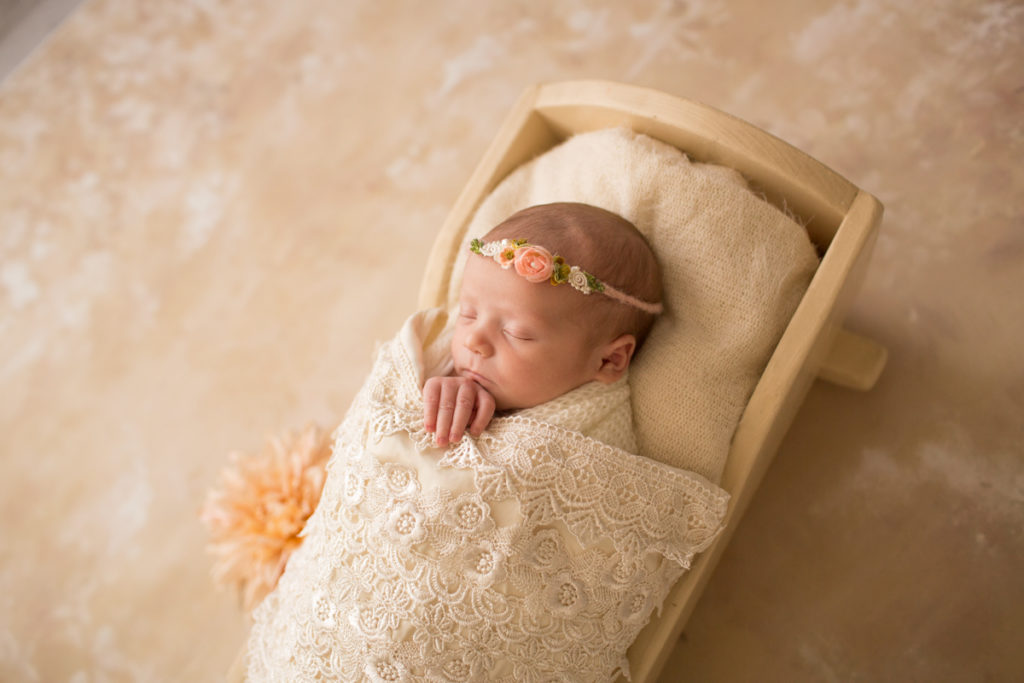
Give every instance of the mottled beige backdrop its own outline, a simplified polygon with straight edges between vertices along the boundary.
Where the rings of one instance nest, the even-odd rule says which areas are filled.
[[[339,420],[369,364],[371,350],[411,311],[430,240],[522,87],[538,81],[598,77],[649,86],[725,109],[790,141],[879,197],[888,207],[876,255],[849,325],[889,346],[891,361],[878,387],[867,395],[816,385],[687,629],[665,681],[1004,681],[1024,679],[1024,446],[1024,4],[943,0],[609,2],[382,2],[378,0],[91,0],[0,88],[0,681],[216,681],[244,640],[245,618],[232,595],[214,591],[196,511],[231,449],[257,451],[268,433]]]

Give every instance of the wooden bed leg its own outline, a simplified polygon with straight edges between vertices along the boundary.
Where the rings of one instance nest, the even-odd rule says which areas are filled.
[[[840,329],[833,344],[818,373],[818,377],[843,387],[865,391],[873,387],[886,363],[888,352],[884,347],[871,340],[848,331],[844,329]]]

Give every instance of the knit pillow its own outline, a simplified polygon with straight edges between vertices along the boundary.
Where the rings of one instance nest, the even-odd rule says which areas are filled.
[[[579,134],[515,170],[484,200],[469,226],[467,238],[478,237],[516,211],[529,206],[557,202],[583,202],[615,212],[633,223],[647,237],[663,268],[665,309],[630,369],[634,418],[641,455],[700,474],[715,482],[719,481],[732,437],[744,407],[817,266],[817,255],[803,227],[749,190],[740,174],[729,168],[692,162],[674,147],[621,127]],[[451,292],[457,293],[467,250],[453,273]]]

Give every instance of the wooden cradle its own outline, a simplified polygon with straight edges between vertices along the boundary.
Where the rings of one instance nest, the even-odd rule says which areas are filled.
[[[814,379],[818,376],[843,386],[864,390],[873,386],[886,361],[886,349],[839,327],[851,300],[863,277],[883,211],[880,202],[809,156],[756,127],[707,106],[648,89],[602,81],[575,81],[532,86],[522,94],[451,210],[435,242],[420,289],[419,309],[445,305],[454,262],[476,209],[504,177],[519,166],[577,133],[623,125],[680,149],[692,159],[738,169],[753,189],[803,223],[823,259],[755,388],[735,432],[720,483],[732,496],[724,531],[672,590],[660,614],[644,629],[628,653],[634,683],[647,683],[657,679],[700,595]]]

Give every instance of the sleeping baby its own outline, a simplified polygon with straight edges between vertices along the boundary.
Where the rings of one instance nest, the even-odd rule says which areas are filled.
[[[473,258],[466,264],[451,348],[451,374],[429,378],[423,388],[426,431],[435,432],[438,447],[459,440],[468,425],[473,436],[480,436],[494,412],[520,410],[545,404],[593,381],[607,387],[591,386],[587,394],[607,394],[615,383],[626,376],[630,360],[660,311],[661,284],[657,260],[642,236],[629,222],[613,213],[589,205],[564,203],[538,206],[518,212],[471,245],[473,253],[489,258]],[[628,431],[619,447],[636,451]],[[628,419],[628,389],[620,402]],[[606,281],[571,263],[584,263]],[[636,292],[640,299],[624,292]],[[620,290],[607,282],[619,283]]]
[[[628,221],[608,211],[584,204],[550,204],[522,210],[470,244],[455,318],[438,309],[416,313],[378,353],[372,371],[336,434],[322,499],[277,587],[256,610],[248,648],[249,681],[608,681],[628,672],[625,651],[695,555],[713,541],[726,507],[719,490],[701,477],[639,456],[634,435],[627,374],[630,361],[661,310],[659,265],[645,240]]]

